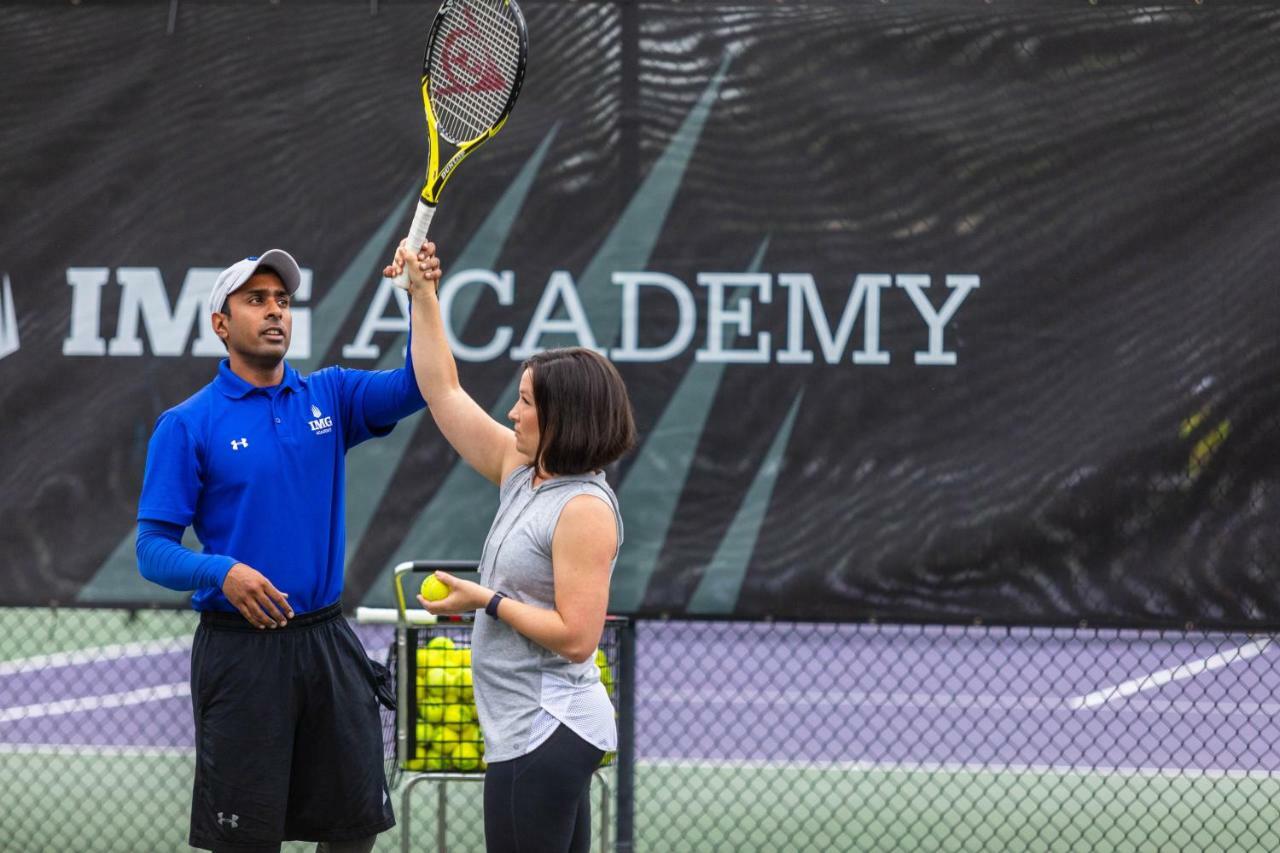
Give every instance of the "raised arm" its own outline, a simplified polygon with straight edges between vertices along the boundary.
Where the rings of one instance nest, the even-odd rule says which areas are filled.
[[[426,242],[415,258],[408,254],[402,245],[393,264],[383,271],[389,277],[396,275],[408,260],[411,300],[411,357],[418,387],[440,431],[464,460],[483,476],[498,485],[513,468],[530,461],[517,452],[513,431],[492,418],[460,385],[455,361],[448,345],[436,291],[440,275],[440,266],[433,243]]]

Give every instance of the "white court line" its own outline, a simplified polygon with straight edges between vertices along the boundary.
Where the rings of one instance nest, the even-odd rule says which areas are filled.
[[[1066,707],[1064,698],[1024,695],[910,693],[883,691],[779,690],[764,690],[747,693],[741,690],[704,690],[696,688],[656,689],[637,695],[637,702],[672,703],[696,705],[782,705],[790,707],[805,705],[824,707],[870,706],[905,707],[928,709],[998,708],[1015,709],[1060,709]]]
[[[1104,705],[1116,699],[1124,698],[1145,690],[1152,689],[1174,681],[1193,677],[1204,672],[1222,668],[1234,662],[1251,658],[1261,654],[1271,643],[1271,639],[1263,639],[1199,660],[1171,668],[1162,670],[1092,692],[1082,696],[1070,698],[1067,703],[1072,709],[1094,708]]]
[[[190,683],[182,682],[173,684],[154,686],[119,693],[85,697],[0,709],[0,723],[19,720],[86,712],[109,708],[118,708],[190,695]]]
[[[0,676],[35,671],[50,668],[71,666],[134,657],[139,657],[189,649],[193,642],[193,635],[154,640],[99,646],[67,652],[41,655],[0,662]]]
[[[1280,771],[1208,768],[1118,766],[1114,767],[1037,764],[1013,764],[991,763],[862,761],[827,762],[786,760],[708,759],[639,759],[636,766],[673,769],[777,770],[812,771],[841,774],[879,772],[971,774],[975,773],[1094,776],[1114,776],[1267,780],[1280,779]]]
[[[721,690],[707,691],[690,688],[659,688],[636,696],[637,705],[737,706],[742,707],[779,706],[790,709],[804,706],[849,710],[886,708],[945,711],[978,711],[989,710],[1065,712],[1082,710],[1081,700],[1050,696],[980,694],[953,694],[864,691],[841,693],[819,690],[771,690],[749,693],[738,690]],[[1238,715],[1253,716],[1257,715],[1280,716],[1280,701],[1237,701],[1146,698],[1128,702],[1116,710],[1137,714],[1146,713],[1215,716]]]

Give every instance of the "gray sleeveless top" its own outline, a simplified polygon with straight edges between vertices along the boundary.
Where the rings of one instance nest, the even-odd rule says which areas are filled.
[[[609,752],[617,748],[614,709],[601,682],[600,672],[593,658],[581,663],[573,663],[520,634],[504,622],[477,611],[472,632],[474,693],[485,742],[485,761],[496,762],[516,758],[535,749],[561,722],[595,747]],[[552,539],[563,507],[573,498],[583,494],[594,495],[610,504],[618,525],[618,546],[622,545],[622,525],[617,500],[602,473],[554,477],[533,488],[533,467],[519,467],[501,484],[499,508],[485,542],[480,561],[481,583],[524,603],[553,610],[555,601],[552,562]]]

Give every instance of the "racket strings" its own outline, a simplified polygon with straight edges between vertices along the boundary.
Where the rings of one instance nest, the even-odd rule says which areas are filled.
[[[449,71],[445,68],[438,91],[440,108],[446,138],[453,142],[481,135],[498,120],[504,110],[512,87],[519,46],[518,34],[513,22],[498,10],[483,4],[476,4],[468,9],[479,10],[482,14],[469,20],[464,16],[465,29],[460,37],[462,49],[472,57],[480,57],[479,77],[475,86],[459,86],[450,79]]]
[[[477,0],[458,4],[442,23],[435,39],[428,66],[430,78],[429,96],[437,117],[439,134],[453,144],[478,137],[490,129],[502,116],[514,86],[520,51],[520,36],[518,26],[504,0]]]

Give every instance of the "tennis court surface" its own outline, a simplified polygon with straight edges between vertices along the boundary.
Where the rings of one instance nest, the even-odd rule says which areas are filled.
[[[635,844],[637,850],[1063,850],[1273,850],[1280,842],[1277,650],[1270,637],[1200,633],[719,622],[642,622],[637,626]],[[0,739],[6,807],[0,815],[0,847],[7,850],[184,850],[192,768],[192,733],[187,679],[192,615],[178,612],[65,611],[3,610],[0,617],[9,652],[0,667]],[[450,849],[482,850],[479,785],[453,785],[449,800]],[[414,849],[434,849],[434,796],[416,799]],[[357,627],[371,654],[383,656],[393,633],[388,627]],[[380,838],[379,850],[397,849],[395,832]]]

